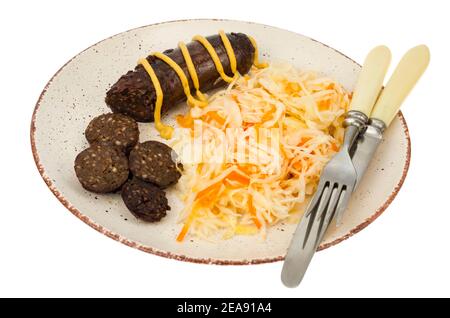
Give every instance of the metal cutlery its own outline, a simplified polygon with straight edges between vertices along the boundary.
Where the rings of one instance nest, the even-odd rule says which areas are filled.
[[[284,284],[289,287],[295,287],[300,283],[312,258],[326,231],[333,218],[337,218],[337,224],[339,224],[354,188],[361,179],[376,149],[382,138],[383,131],[391,122],[403,101],[411,90],[426,68],[429,61],[429,52],[427,46],[418,46],[407,52],[397,67],[383,92],[379,95],[390,60],[390,51],[383,45],[372,50],[367,56],[356,86],[350,109],[344,122],[346,128],[343,146],[338,154],[324,167],[318,188],[295,232],[286,256],[281,277]],[[372,112],[370,122],[366,129],[369,115],[377,99],[377,102]]]
[[[356,150],[352,158],[353,164],[357,173],[357,186],[360,182],[378,146],[382,139],[382,135],[384,131],[390,124],[404,100],[412,89],[429,64],[430,56],[429,49],[424,45],[420,45],[409,50],[402,58],[384,89],[380,95],[372,111],[370,120],[366,130],[359,138],[356,146]]]
[[[358,135],[365,127],[370,113],[382,86],[384,77],[390,62],[391,55],[389,49],[384,46],[377,46],[367,56],[357,82],[350,108],[344,123],[346,127],[344,141],[340,151],[329,162],[323,169],[317,190],[295,232],[285,259],[281,276],[283,283],[289,287],[296,287],[301,281],[308,265],[321,239],[320,233],[324,233],[329,223],[335,215],[337,208],[345,205],[349,198],[357,179],[356,171],[352,163],[349,152]]]

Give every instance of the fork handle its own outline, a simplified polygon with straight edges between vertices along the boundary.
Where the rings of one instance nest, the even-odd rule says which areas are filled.
[[[358,78],[353,94],[352,100],[350,106],[350,110],[362,112],[367,116],[369,116],[382,87],[384,78],[391,60],[391,51],[385,46],[377,46],[369,52],[365,60]]]
[[[389,126],[401,105],[414,86],[426,69],[429,63],[430,57],[430,53],[428,47],[424,45],[419,45],[409,50],[402,58],[392,75],[385,88],[381,94],[372,112],[371,117],[383,121],[386,126]]]

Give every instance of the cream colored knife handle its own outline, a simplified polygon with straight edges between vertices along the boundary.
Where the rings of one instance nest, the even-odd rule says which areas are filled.
[[[353,95],[350,107],[350,110],[354,110],[362,112],[367,116],[369,116],[382,87],[384,78],[390,63],[391,57],[390,50],[385,46],[377,46],[369,52],[366,58],[356,84]]]
[[[400,106],[428,66],[430,58],[430,53],[428,47],[424,45],[420,45],[411,49],[404,55],[396,68],[379,98],[372,112],[371,117],[382,120],[388,127],[400,107]]]

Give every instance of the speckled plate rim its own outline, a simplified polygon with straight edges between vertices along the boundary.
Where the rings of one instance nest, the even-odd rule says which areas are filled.
[[[49,177],[46,175],[45,170],[40,161],[39,155],[37,151],[35,137],[36,125],[35,127],[36,116],[42,100],[55,77],[70,63],[81,54],[92,47],[97,45],[120,34],[129,32],[139,29],[157,25],[188,21],[232,21],[251,24],[263,24],[254,22],[225,19],[185,19],[183,20],[174,20],[151,24],[135,28],[115,34],[96,43],[75,55],[58,70],[47,83],[40,95],[34,109],[31,120],[30,136],[32,152],[35,163],[40,174],[47,186],[60,202],[74,215],[85,223],[99,232],[119,242],[142,251],[171,259],[202,264],[231,265],[244,265],[259,264],[275,262],[284,260],[284,256],[256,259],[249,261],[244,260],[240,261],[222,260],[207,258],[194,258],[156,249],[128,239],[96,223],[87,216],[81,212],[66,199],[53,184]],[[335,245],[351,237],[369,225],[383,213],[395,198],[403,184],[409,169],[411,154],[411,142],[408,127],[403,114],[399,111],[398,116],[405,134],[407,142],[406,159],[401,178],[396,186],[385,202],[369,217],[363,222],[352,229],[345,234],[329,243],[321,244],[318,249],[320,251]],[[356,65],[361,67],[361,65],[339,51],[317,40],[307,37],[307,38],[333,50],[350,60]],[[267,25],[268,27],[275,28],[286,31],[287,30]]]

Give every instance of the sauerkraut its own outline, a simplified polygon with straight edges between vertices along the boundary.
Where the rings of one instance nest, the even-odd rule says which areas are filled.
[[[340,84],[330,78],[319,76],[315,72],[301,71],[286,63],[271,63],[266,69],[253,68],[249,74],[238,78],[226,88],[208,97],[208,105],[202,108],[196,107],[190,109],[187,114],[177,116],[177,123],[181,129],[177,129],[177,136],[173,145],[183,164],[182,176],[177,185],[185,206],[178,217],[182,227],[177,240],[182,241],[187,234],[210,240],[218,238],[226,239],[239,234],[259,234],[264,238],[268,228],[280,222],[286,222],[301,214],[307,201],[316,189],[321,171],[325,164],[338,150],[343,140],[344,131],[342,123],[352,97]]]

